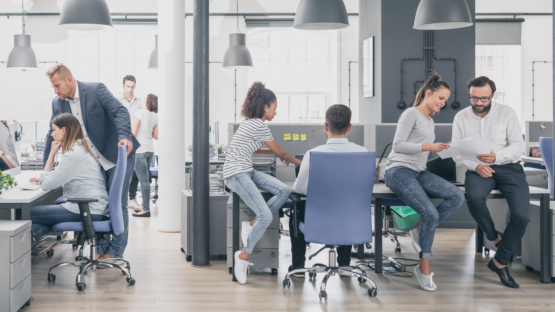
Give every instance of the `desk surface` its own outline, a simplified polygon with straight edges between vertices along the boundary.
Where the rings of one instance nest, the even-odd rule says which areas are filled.
[[[5,191],[0,196],[0,204],[11,203],[30,203],[34,201],[40,197],[50,192],[51,191],[45,191],[40,188],[34,191],[21,191],[18,185],[12,189]],[[27,184],[29,183],[29,179],[34,177],[37,178],[40,176],[41,171],[22,171],[22,173],[15,176],[16,180],[19,185]]]
[[[531,163],[541,164],[543,165],[544,163],[543,158],[535,157],[521,156],[521,160],[526,163],[526,162]]]

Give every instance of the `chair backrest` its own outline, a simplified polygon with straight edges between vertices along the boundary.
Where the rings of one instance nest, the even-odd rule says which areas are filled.
[[[310,165],[307,198],[305,209],[305,226],[304,235],[307,242],[331,245],[343,245],[364,244],[372,241],[372,222],[371,209],[376,159],[376,152],[333,153],[318,152],[310,152]]]
[[[550,191],[550,197],[554,198],[553,175],[553,137],[540,137],[540,148],[541,156],[545,165],[548,175],[548,187]]]
[[[127,163],[127,148],[124,144],[118,148],[118,157],[115,174],[113,178],[109,193],[109,203],[110,217],[112,224],[112,230],[115,235],[120,235],[124,232],[124,228],[123,215],[121,204],[122,200],[122,192],[125,175],[126,171]]]

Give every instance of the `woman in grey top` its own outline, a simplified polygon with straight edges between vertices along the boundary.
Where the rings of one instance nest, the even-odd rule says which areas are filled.
[[[47,161],[39,179],[33,178],[30,182],[35,183],[39,182],[43,190],[50,190],[63,186],[63,194],[69,198],[90,198],[99,200],[89,204],[92,221],[99,221],[107,219],[109,215],[108,202],[108,195],[105,184],[99,165],[93,157],[78,121],[76,117],[69,113],[64,113],[55,117],[52,121],[52,147]],[[48,205],[32,206],[31,211],[32,229],[36,238],[48,233],[52,225],[64,222],[81,222],[80,212],[77,203],[66,202],[58,205]],[[60,149],[63,153],[56,168],[52,170],[55,157]]]
[[[436,291],[437,288],[432,279],[434,273],[430,272],[429,260],[435,232],[437,225],[448,217],[464,203],[464,193],[451,183],[427,171],[426,164],[429,159],[433,159],[431,155],[448,148],[450,143],[434,143],[435,139],[433,115],[441,110],[450,95],[450,86],[434,73],[427,80],[419,92],[412,107],[406,110],[399,119],[393,145],[393,150],[386,163],[385,176],[386,185],[404,202],[420,215],[421,219],[420,229],[410,230],[413,246],[419,254],[420,261],[414,270],[422,288],[428,291]],[[445,199],[440,205],[435,207],[428,196]]]

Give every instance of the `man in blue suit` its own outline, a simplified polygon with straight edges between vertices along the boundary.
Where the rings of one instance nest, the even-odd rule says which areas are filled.
[[[76,81],[71,72],[64,64],[59,64],[49,69],[46,75],[50,80],[56,96],[52,103],[52,119],[62,113],[71,113],[79,120],[84,134],[87,139],[94,157],[98,163],[104,176],[109,190],[115,173],[119,146],[126,145],[128,154],[127,165],[122,194],[122,209],[125,229],[123,234],[98,242],[97,247],[97,252],[101,259],[114,258],[122,258],[128,239],[128,194],[130,182],[134,169],[136,150],[140,145],[131,132],[131,123],[128,111],[108,90],[103,83],[87,83]],[[48,159],[52,141],[51,128],[47,134],[44,155],[44,160]]]

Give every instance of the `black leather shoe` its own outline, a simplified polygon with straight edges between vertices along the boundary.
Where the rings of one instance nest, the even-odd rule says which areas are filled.
[[[133,214],[134,217],[150,217],[150,211],[142,214],[136,213]]]
[[[512,288],[519,288],[519,286],[512,277],[509,273],[508,268],[506,267],[500,269],[496,267],[497,266],[493,263],[493,258],[488,261],[487,266],[490,270],[496,273],[500,278],[501,283],[507,287]]]
[[[517,256],[516,251],[514,251],[509,260],[509,263],[513,263]],[[496,249],[497,248],[499,248],[499,245],[501,241],[495,244]],[[498,231],[499,235],[502,237],[503,235],[501,234],[504,234]]]

